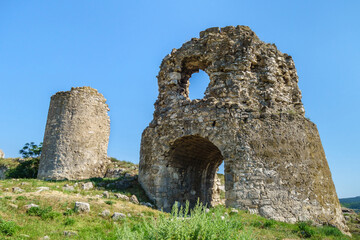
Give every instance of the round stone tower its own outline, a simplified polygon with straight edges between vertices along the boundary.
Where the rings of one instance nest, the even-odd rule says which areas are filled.
[[[107,157],[107,150],[110,131],[110,120],[107,113],[109,110],[105,97],[95,89],[88,87],[77,87],[65,92],[59,92],[52,96],[51,99],[45,132],[43,146],[38,174],[38,178],[58,180],[67,179],[71,180],[78,179],[86,179],[94,177],[103,177],[106,169]]]
[[[159,93],[153,119],[142,135],[139,170],[139,180],[145,191],[158,207],[168,211],[176,201],[183,205],[188,200],[192,206],[198,200],[210,206],[218,197],[214,187],[216,172],[219,165],[224,162],[226,205],[247,210],[269,218],[288,222],[305,221],[310,220],[316,223],[335,225],[345,232],[347,230],[325,155],[316,125],[304,116],[304,110],[298,85],[298,77],[292,57],[280,52],[275,45],[262,42],[250,28],[244,26],[221,28],[210,28],[200,33],[200,37],[185,43],[178,49],[174,49],[162,62],[158,76]],[[189,99],[189,87],[191,74],[202,70],[209,75],[210,81],[203,99]]]

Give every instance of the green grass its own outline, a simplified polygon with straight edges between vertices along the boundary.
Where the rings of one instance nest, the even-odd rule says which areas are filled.
[[[187,208],[183,209],[174,208],[171,214],[166,213],[117,199],[111,194],[111,199],[97,198],[93,196],[103,193],[103,189],[95,189],[87,191],[69,192],[63,192],[62,186],[66,184],[74,185],[75,181],[50,182],[32,179],[8,179],[0,182],[1,189],[17,186],[21,187],[26,191],[18,194],[4,191],[0,192],[0,239],[22,239],[21,234],[29,235],[31,239],[39,239],[46,235],[52,239],[64,239],[63,231],[75,231],[78,235],[71,239],[285,239],[298,239],[308,237],[307,239],[351,239],[343,234],[337,229],[329,226],[315,227],[308,223],[290,224],[267,219],[242,211],[232,214],[231,209],[220,206],[211,209],[207,214],[203,206],[199,205],[191,210]],[[75,201],[90,202],[91,208],[90,213],[78,213],[73,211]],[[117,221],[112,221],[111,216],[114,212],[120,212],[126,215],[130,212],[131,216]],[[36,194],[36,186],[48,186],[50,190]],[[26,210],[24,206],[31,203],[39,205],[39,207]],[[106,209],[110,211],[111,215],[104,217],[99,214]],[[9,204],[16,204],[19,208],[14,208]]]
[[[351,239],[343,235],[338,229],[328,226],[316,227],[307,222],[294,224],[285,223],[267,219],[244,211],[233,213],[231,209],[220,206],[211,209],[207,214],[203,205],[199,204],[193,209],[186,208],[179,209],[174,207],[171,214],[166,213],[115,198],[114,193],[118,192],[130,196],[134,194],[142,201],[149,201],[139,184],[135,184],[127,189],[118,189],[106,186],[119,179],[94,179],[78,181],[43,181],[35,179],[8,179],[0,181],[0,239],[24,239],[23,234],[31,236],[27,239],[40,239],[46,235],[52,239],[64,239],[63,231],[74,231],[78,234],[70,239],[286,239]],[[81,190],[80,185],[75,188],[75,192],[63,191],[62,187],[66,184],[72,184],[91,181],[95,184],[95,189],[89,190]],[[92,210],[88,213],[78,213],[73,210],[75,201],[89,202]],[[117,221],[112,221],[111,216],[115,211],[131,215]],[[10,190],[14,187],[19,187],[25,191],[21,193],[14,193]],[[110,191],[110,199],[101,198],[104,190]],[[50,191],[37,192],[37,187],[49,187]],[[24,206],[32,203],[40,206],[27,210]],[[99,214],[106,209],[110,211],[110,216],[103,216]],[[354,235],[353,239],[360,239],[359,235]]]

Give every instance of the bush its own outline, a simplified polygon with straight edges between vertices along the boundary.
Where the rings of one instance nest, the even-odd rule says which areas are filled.
[[[72,209],[68,209],[62,214],[65,216],[71,216],[76,212]]]
[[[27,200],[27,197],[25,196],[20,196],[16,197],[16,200]]]
[[[109,205],[113,205],[115,203],[113,201],[109,200],[105,201],[105,203]]]
[[[42,217],[40,218],[44,220],[49,219],[53,219],[61,215],[60,213],[52,211],[52,207],[48,206],[50,207],[31,207],[27,212],[28,215],[31,216],[37,216]]]
[[[36,178],[37,176],[39,164],[39,158],[33,158],[24,161],[19,164],[16,168],[10,169],[6,172],[6,177],[9,178]]]
[[[311,228],[310,224],[306,222],[300,222],[297,224],[298,228],[298,232],[300,237],[305,238],[310,238],[314,235],[315,231],[312,229]]]
[[[19,227],[15,222],[11,221],[5,221],[1,219],[0,220],[0,232],[5,235],[7,236],[11,236],[15,234],[15,233]]]
[[[323,234],[327,236],[334,236],[338,237],[343,235],[341,231],[338,229],[334,227],[330,226],[323,226],[320,231]]]
[[[276,222],[275,220],[266,220],[264,224],[263,223],[263,228],[270,228],[274,226]]]
[[[143,222],[130,227],[129,220],[125,220],[124,224],[119,227],[117,234],[119,239],[189,239],[218,239],[222,240],[243,239],[252,239],[251,234],[242,232],[243,224],[236,218],[225,217],[223,220],[224,207],[215,208],[214,214],[208,213],[205,212],[206,207],[199,203],[191,211],[189,208],[189,204],[187,201],[185,208],[181,207],[179,209],[175,203],[169,218],[164,214],[160,215],[158,219],[150,221],[143,220]]]
[[[64,224],[66,226],[74,225],[75,223],[75,219],[71,218],[66,218]]]

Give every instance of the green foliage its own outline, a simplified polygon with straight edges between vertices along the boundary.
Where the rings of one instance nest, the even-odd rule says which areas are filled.
[[[65,216],[71,216],[76,212],[72,209],[68,209],[62,214]]]
[[[41,217],[42,220],[53,219],[60,216],[61,214],[57,212],[52,211],[52,207],[48,206],[50,207],[31,207],[27,212],[28,215],[31,216],[37,216]]]
[[[65,226],[69,226],[74,225],[76,221],[74,220],[76,219],[70,218],[69,217],[65,219],[64,224]]]
[[[37,176],[39,165],[39,158],[33,158],[21,162],[21,163],[14,168],[10,169],[6,172],[6,177],[9,178],[36,178]]]
[[[3,235],[10,236],[14,235],[19,228],[19,227],[15,222],[11,221],[6,221],[2,219],[0,219],[0,231]]]
[[[113,205],[115,203],[113,201],[109,200],[105,201],[105,203],[109,205]]]
[[[20,196],[16,197],[16,200],[27,200],[27,197],[25,196]]]
[[[276,221],[271,219],[272,220],[266,220],[264,224],[263,223],[263,228],[269,228],[273,227],[276,223]]]
[[[30,157],[35,158],[40,157],[42,149],[42,142],[38,145],[37,145],[33,142],[29,142],[31,143],[26,143],[25,145],[19,152],[22,156],[24,158],[28,158]]]
[[[334,227],[330,226],[322,226],[324,227],[320,228],[320,231],[323,235],[328,236],[333,236],[338,237],[343,236],[343,235],[340,230]]]
[[[261,228],[265,229],[264,228],[268,229],[274,227],[274,226],[276,223],[276,221],[274,220],[265,220],[264,222],[262,221],[256,221],[251,223],[250,225],[257,228]]]
[[[182,207],[178,208],[177,204],[174,204],[170,218],[163,214],[156,220],[146,221],[130,226],[129,222],[126,221],[118,230],[118,239],[180,239],[184,240],[191,239],[218,239],[222,240],[229,239],[252,239],[251,234],[242,231],[244,225],[238,219],[227,216],[223,217],[224,208],[216,208],[213,213],[206,213],[206,207],[199,203],[191,210],[189,208],[189,204],[187,201],[185,208]]]
[[[300,237],[305,238],[311,238],[315,233],[315,231],[313,230],[308,222],[300,222],[297,224],[298,228],[298,233]]]

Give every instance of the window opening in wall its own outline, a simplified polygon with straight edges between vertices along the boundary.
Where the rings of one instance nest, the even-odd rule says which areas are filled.
[[[201,99],[204,97],[206,89],[209,84],[210,80],[208,74],[201,70],[198,71],[200,72],[194,73],[193,73],[189,80],[190,85],[189,86],[189,98],[193,100],[194,99]]]

